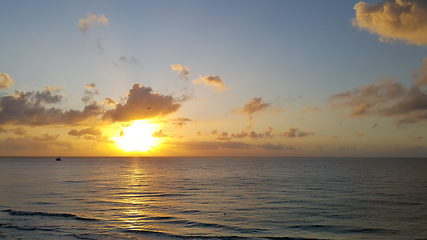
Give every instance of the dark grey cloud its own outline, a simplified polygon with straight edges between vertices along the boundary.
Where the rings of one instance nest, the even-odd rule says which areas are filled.
[[[102,135],[102,131],[98,128],[91,127],[87,128],[79,130],[73,129],[68,132],[68,135],[74,136],[91,135],[97,136]]]
[[[371,116],[377,115],[387,117],[395,117],[396,123],[401,124],[415,123],[421,121],[425,121],[427,118],[427,95],[426,91],[422,90],[417,86],[413,86],[408,89],[393,80],[387,80],[374,83],[371,85],[365,86],[362,88],[356,88],[351,91],[346,91],[342,93],[334,95],[329,98],[329,105],[335,108],[349,108],[350,110],[348,116],[354,117]]]
[[[217,140],[226,141],[231,140],[232,138],[228,136],[228,132],[223,132],[216,138]]]
[[[131,64],[135,64],[139,62],[135,57],[130,57],[122,56],[121,58],[120,56],[120,61],[126,63]]]
[[[184,148],[188,150],[200,150],[200,151],[204,150],[227,149],[239,149],[244,150],[258,148],[277,151],[284,150],[295,150],[295,148],[291,146],[286,146],[279,144],[272,144],[268,143],[259,145],[254,145],[241,142],[229,141],[224,142],[218,141],[202,141],[198,142],[193,140],[194,141],[182,142],[177,142],[173,143],[176,147],[180,148]]]
[[[177,103],[172,96],[161,95],[157,93],[153,93],[151,88],[142,86],[137,83],[132,86],[129,92],[126,101],[126,103],[122,104],[120,103],[116,105],[116,108],[106,111],[104,115],[104,119],[108,119],[114,122],[119,121],[127,121],[160,117],[176,112],[181,106],[181,104]]]
[[[173,125],[177,128],[181,128],[186,124],[189,122],[194,121],[188,118],[179,117],[177,118],[171,120],[171,121]]]
[[[50,135],[47,133],[41,136],[42,137],[36,136],[31,137],[31,140],[36,141],[56,141],[59,137],[60,135],[59,134],[55,135]]]
[[[53,95],[49,88],[45,88],[45,90],[41,92],[25,92],[15,91],[12,95],[0,97],[0,125],[6,124],[35,126],[40,125],[65,124],[69,125],[78,123],[100,115],[103,111],[102,107],[95,102],[85,107],[83,111],[73,110],[68,110],[64,111],[61,109],[52,107],[48,108],[44,105],[47,104],[59,103],[62,99],[62,95]]]
[[[302,131],[298,128],[292,128],[292,127],[288,129],[289,130],[279,135],[289,138],[302,137],[306,137],[312,135],[314,135],[314,132]]]
[[[224,149],[249,149],[254,147],[252,145],[240,142],[229,141],[225,142],[217,141],[200,141],[202,142],[194,141],[190,141],[186,142],[179,142],[173,143],[176,147],[180,148],[181,147],[190,150],[203,150]]]
[[[99,89],[95,89],[96,86],[95,83],[88,83],[88,84],[84,86],[84,95],[82,99],[81,100],[86,103],[88,103],[92,101],[94,95],[98,95],[99,93]]]

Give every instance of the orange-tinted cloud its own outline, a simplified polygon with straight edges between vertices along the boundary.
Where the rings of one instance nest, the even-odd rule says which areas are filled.
[[[106,106],[116,106],[117,104],[117,102],[111,98],[110,97],[106,97],[103,102],[102,104]]]
[[[310,111],[319,111],[320,109],[319,107],[309,106],[308,107],[299,111],[299,113],[306,113]]]
[[[152,136],[156,138],[161,138],[169,136],[165,134],[164,135],[163,130],[159,130],[159,131],[153,133]]]
[[[181,106],[181,104],[177,103],[172,96],[161,95],[157,93],[153,93],[150,87],[141,86],[139,83],[135,83],[129,91],[127,97],[126,103],[122,104],[117,104],[115,109],[111,109],[106,111],[104,115],[104,119],[109,119],[115,122],[118,121],[127,121],[160,117],[176,112]]]
[[[183,126],[184,125],[188,122],[194,121],[188,118],[179,117],[177,118],[171,120],[173,125],[175,125],[176,128],[182,128]]]
[[[57,135],[50,135],[47,133],[41,136],[42,137],[37,136],[33,136],[31,139],[34,141],[55,141],[59,138],[59,134]]]
[[[4,73],[0,73],[0,89],[8,89],[13,85],[14,85],[13,81],[8,74]]]
[[[361,133],[357,130],[356,130],[352,133],[356,136],[359,137],[363,137],[364,135],[365,134]]]
[[[172,71],[177,71],[180,77],[182,77],[186,79],[187,80],[188,80],[189,72],[189,68],[186,66],[183,67],[181,64],[174,64],[176,65],[171,65]]]
[[[232,138],[228,136],[228,132],[222,132],[217,138],[217,140],[227,141],[232,139]]]
[[[73,129],[68,132],[68,135],[74,136],[91,135],[96,135],[94,136],[102,135],[102,133],[100,129],[98,128],[91,127],[89,128],[81,129],[80,131]]]
[[[225,86],[220,76],[207,76],[201,77],[203,76],[199,75],[199,78],[193,80],[193,83],[198,84],[204,83],[206,85],[210,85],[216,87],[218,87],[217,88],[216,92],[220,92],[224,90],[228,90],[229,88]]]
[[[280,135],[289,138],[302,137],[306,137],[312,135],[314,135],[314,132],[302,131],[301,132],[299,128],[289,128],[288,131],[285,132]]]
[[[259,145],[254,145],[241,142],[228,141],[224,142],[218,141],[203,141],[199,142],[194,140],[193,141],[183,142],[178,142],[172,143],[178,148],[184,148],[188,150],[193,150],[197,151],[221,149],[235,149],[246,150],[250,149],[259,148],[269,150],[297,150],[291,146],[286,146],[279,144],[272,144],[268,143]]]
[[[104,16],[106,15],[99,15],[97,16],[89,12],[86,13],[86,18],[83,18],[79,20],[79,25],[78,23],[79,28],[82,32],[86,32],[91,26],[100,25],[108,25],[108,19]]]
[[[380,36],[379,41],[388,42],[394,40],[400,40],[412,44],[423,45],[427,45],[427,2],[423,0],[418,1],[416,0],[385,0],[387,1],[370,3],[360,2],[355,4],[356,16],[352,21],[353,26],[359,27],[359,29],[368,31],[372,34],[376,34]]]
[[[232,111],[237,114],[245,114],[249,116],[251,116],[256,113],[259,112],[264,111],[270,108],[271,106],[269,103],[263,102],[261,97],[259,98],[255,98],[257,97],[253,98],[244,105],[243,108],[238,108]]]

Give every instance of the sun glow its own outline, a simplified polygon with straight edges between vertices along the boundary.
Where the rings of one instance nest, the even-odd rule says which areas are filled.
[[[139,120],[133,122],[130,126],[124,127],[119,137],[114,138],[114,142],[115,141],[118,148],[126,152],[146,152],[154,149],[161,143],[161,139],[153,137],[152,134],[159,128],[158,124],[151,123],[143,120]]]

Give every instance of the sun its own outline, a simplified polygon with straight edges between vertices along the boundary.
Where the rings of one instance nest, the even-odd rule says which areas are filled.
[[[138,120],[133,122],[130,126],[124,127],[121,132],[119,137],[114,138],[117,148],[123,151],[128,152],[146,152],[154,149],[161,143],[161,139],[153,137],[152,134],[159,128],[158,124],[153,123],[143,120]]]

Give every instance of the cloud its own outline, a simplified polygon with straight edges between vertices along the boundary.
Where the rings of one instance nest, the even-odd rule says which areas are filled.
[[[58,108],[46,108],[44,104],[52,104],[61,102],[62,96],[53,94],[47,86],[42,92],[28,92],[14,91],[14,93],[8,96],[0,97],[0,124],[26,125],[35,126],[57,124],[74,124],[82,122],[91,118],[94,118],[102,114],[103,110],[95,101],[91,104],[86,106],[83,111],[71,110],[64,111]]]
[[[180,142],[172,143],[178,148],[184,148],[188,150],[193,150],[197,151],[221,149],[236,149],[245,150],[257,148],[260,148],[268,150],[276,150],[274,151],[283,150],[295,150],[295,148],[291,146],[286,147],[280,144],[276,144],[278,145],[268,143],[260,145],[254,145],[241,142],[228,141],[224,142],[214,141],[203,141],[199,142],[194,140],[192,141],[184,142]]]
[[[79,24],[78,24],[80,31],[85,32],[92,26],[101,25],[108,25],[108,19],[104,16],[106,15],[99,15],[97,16],[89,12],[86,13],[86,18],[83,18],[79,20]]]
[[[417,140],[423,140],[424,139],[423,136],[411,134],[407,134],[406,136],[410,139]]]
[[[281,150],[296,150],[293,146],[289,146],[287,147],[280,144],[274,145],[275,144],[266,143],[268,144],[259,145],[257,146],[263,149],[278,151]]]
[[[84,95],[82,99],[81,100],[86,103],[90,102],[93,98],[93,95],[98,95],[99,93],[99,89],[95,89],[96,86],[95,83],[88,83],[88,84],[84,86]]]
[[[232,139],[233,138],[229,137],[227,132],[222,132],[217,138],[217,140],[227,141]]]
[[[54,141],[58,139],[59,138],[59,134],[57,135],[50,135],[46,133],[47,134],[42,135],[41,137],[35,136],[34,135],[31,139],[34,141]]]
[[[361,133],[357,130],[356,130],[352,133],[356,136],[359,137],[363,137],[364,135],[365,134]]]
[[[256,113],[259,112],[264,111],[270,108],[272,106],[268,103],[263,102],[261,97],[259,98],[255,98],[257,97],[253,98],[244,105],[243,108],[238,108],[232,111],[236,114],[245,114],[249,116],[251,116]]]
[[[138,63],[138,60],[134,57],[130,57],[128,58],[124,56],[123,56],[119,58],[121,59],[120,60],[123,62],[131,64]]]
[[[122,104],[117,104],[116,108],[106,111],[104,115],[104,119],[109,119],[113,121],[129,121],[133,120],[146,119],[156,117],[160,117],[176,112],[181,106],[181,104],[177,103],[172,96],[161,95],[157,93],[153,93],[151,88],[142,86],[136,82],[129,91],[127,97],[126,103]]]
[[[102,104],[108,107],[109,106],[116,106],[117,104],[117,102],[111,98],[110,97],[106,97],[103,102]]]
[[[196,141],[190,141],[186,142],[178,142],[174,143],[175,146],[179,148],[184,148],[190,150],[204,150],[225,149],[249,149],[254,147],[252,145],[240,142],[229,141],[225,142],[213,141],[204,141],[200,142]]]
[[[176,65],[171,65],[172,71],[177,71],[180,77],[182,77],[186,79],[187,80],[188,80],[189,72],[189,68],[186,66],[182,67],[182,65],[180,64],[174,64]]]
[[[387,1],[370,3],[360,2],[356,3],[354,7],[356,11],[356,17],[352,21],[353,26],[357,26],[361,30],[367,30],[372,34],[376,34],[380,36],[379,40],[383,42],[389,42],[394,40],[398,40],[417,45],[427,45],[427,3],[423,0],[415,1],[417,0],[385,0]]]
[[[210,85],[214,86],[218,88],[216,91],[216,92],[220,92],[224,90],[228,90],[229,88],[225,86],[220,76],[207,76],[201,77],[203,76],[199,75],[199,78],[193,80],[193,83],[198,84],[204,83],[206,85]]]
[[[180,118],[176,118],[171,120],[173,125],[175,125],[176,128],[182,128],[183,126],[184,125],[188,122],[194,121],[188,118],[178,117]]]
[[[9,76],[8,74],[4,73],[0,73],[0,89],[8,89],[13,85],[14,85],[13,81]]]
[[[412,77],[415,81],[415,85],[419,87],[423,87],[423,86],[427,85],[427,58],[424,58],[423,63],[420,69],[414,71],[412,75]]]
[[[302,131],[301,132],[299,128],[289,128],[288,131],[285,132],[280,135],[289,138],[302,137],[306,137],[312,135],[314,135],[314,132]]]
[[[204,134],[200,131],[199,131],[195,134],[198,136],[203,136]]]
[[[362,88],[356,88],[351,91],[346,91],[339,94],[333,95],[329,98],[329,105],[335,108],[351,108],[348,116],[353,117],[372,116],[377,115],[387,117],[396,117],[396,124],[402,124],[415,123],[421,121],[427,120],[427,95],[426,91],[422,91],[419,87],[413,86],[408,89],[393,80],[388,80],[386,81],[380,81],[364,87]]]
[[[9,137],[3,140],[0,140],[0,150],[5,151],[38,151],[45,150],[49,149],[49,145],[47,143],[35,141],[32,141],[30,137],[23,137],[15,138]]]
[[[86,135],[85,134],[84,139],[89,140],[94,140],[98,142],[109,143],[115,143],[115,142],[111,140],[109,136],[96,136],[90,135]]]
[[[163,133],[163,130],[159,130],[159,131],[153,133],[152,136],[156,138],[160,138],[167,137],[167,135]]]
[[[231,137],[234,138],[243,138],[248,137],[254,140],[256,139],[263,138],[272,138],[274,135],[271,134],[273,129],[272,127],[268,127],[266,131],[263,133],[257,133],[253,131],[248,132],[244,131],[242,131],[239,133],[235,133],[231,134]]]
[[[213,135],[215,135],[219,132],[216,130],[212,130],[211,133]]]
[[[104,49],[103,44],[103,39],[99,38],[95,40],[96,49],[97,53],[103,53]]]
[[[349,147],[339,147],[338,150],[343,151],[351,151],[349,150],[354,151],[356,150],[356,148],[352,148],[348,146]]]
[[[231,134],[231,137],[236,138],[243,138],[248,136],[248,133],[243,131],[239,132],[241,133],[235,133]]]
[[[310,106],[308,106],[308,107],[299,111],[299,113],[306,113],[310,111],[319,111],[320,109],[321,108]]]
[[[12,131],[17,135],[27,135],[27,130],[26,130],[22,128],[17,128],[10,130]]]
[[[74,136],[91,135],[96,135],[94,136],[102,135],[102,133],[100,129],[98,128],[91,127],[89,128],[81,129],[80,131],[73,129],[68,132],[68,135]]]

